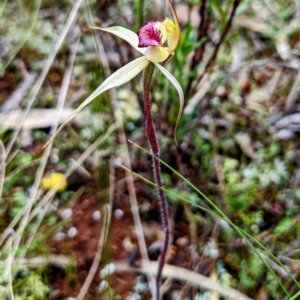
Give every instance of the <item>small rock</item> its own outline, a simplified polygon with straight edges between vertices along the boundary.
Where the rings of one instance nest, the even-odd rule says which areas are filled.
[[[65,220],[66,219],[70,218],[72,216],[73,212],[71,208],[66,208],[68,209],[64,209],[60,214],[61,218]]]
[[[53,239],[55,242],[60,242],[65,240],[66,236],[66,234],[62,232],[58,232],[54,234]]]
[[[68,237],[70,238],[74,238],[77,234],[77,229],[75,227],[71,227],[68,231]]]
[[[101,292],[108,288],[109,285],[107,281],[106,280],[102,280],[99,285],[99,291]]]
[[[107,276],[111,275],[115,272],[116,268],[115,264],[114,263],[110,263],[106,265],[100,272],[100,277],[103,278],[107,277]]]
[[[282,129],[278,131],[276,135],[277,137],[278,138],[282,140],[287,140],[291,139],[295,137],[295,133],[293,131],[286,129]]]
[[[183,248],[187,246],[188,246],[189,241],[187,237],[180,237],[176,240],[175,244],[177,244],[175,245],[181,248]]]
[[[124,212],[120,209],[116,209],[114,212],[114,216],[118,219],[120,219],[124,216]]]
[[[92,214],[92,220],[95,221],[99,221],[101,217],[101,213],[98,209],[96,212],[95,210]]]

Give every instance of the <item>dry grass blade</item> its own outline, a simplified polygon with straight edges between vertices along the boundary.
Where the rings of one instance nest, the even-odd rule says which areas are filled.
[[[2,193],[4,182],[5,174],[5,170],[6,166],[5,161],[6,154],[5,153],[5,148],[1,140],[0,141],[0,198],[1,200]]]
[[[76,57],[77,52],[80,41],[80,34],[78,34],[76,42],[72,45],[70,47],[70,53],[66,70],[63,79],[60,93],[58,97],[57,106],[57,110],[59,111],[58,116],[59,117],[63,109],[71,81],[74,64]],[[48,204],[42,211],[39,215],[35,225],[33,228],[31,233],[26,243],[26,247],[25,250],[22,255],[24,257],[26,253],[26,249],[30,246],[41,223],[45,215],[46,214],[51,203],[49,200]],[[58,119],[59,121],[59,118],[55,120],[55,125],[53,126],[51,131],[54,132],[57,128],[59,124]],[[76,26],[74,30],[76,31]]]
[[[94,278],[100,263],[102,255],[103,246],[106,242],[111,220],[111,214],[113,201],[114,191],[114,180],[115,180],[113,163],[111,159],[110,164],[110,171],[109,194],[109,204],[107,204],[103,207],[104,213],[104,218],[100,235],[97,248],[96,254],[93,261],[92,265],[83,285],[82,286],[80,291],[77,297],[77,300],[83,300],[85,297],[92,282]]]
[[[17,250],[18,250],[25,227],[28,225],[30,213],[33,206],[36,201],[41,180],[44,173],[51,150],[50,146],[43,154],[38,168],[32,188],[31,194],[26,204],[26,206],[23,212],[22,219],[20,225],[13,238],[13,250],[12,257],[14,258]],[[73,66],[75,60],[79,38],[78,40],[75,49],[71,52],[69,66],[65,73],[64,79],[63,79],[61,91],[58,98],[57,106],[57,110],[61,113],[63,108],[69,86],[71,78]],[[43,214],[41,214],[41,218],[38,219],[36,229],[34,229],[32,234],[29,238],[27,242],[28,247],[32,241],[36,231],[43,217]],[[55,132],[58,126],[59,117],[57,120],[54,120],[51,130],[52,133]],[[25,256],[26,252],[26,248],[22,251],[20,256]],[[43,213],[46,213],[45,209]]]

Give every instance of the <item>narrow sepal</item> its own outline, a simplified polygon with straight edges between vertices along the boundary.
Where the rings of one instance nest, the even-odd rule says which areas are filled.
[[[178,93],[179,97],[179,104],[180,104],[179,108],[179,112],[177,117],[176,124],[174,132],[174,138],[177,145],[177,140],[176,135],[178,126],[183,110],[184,100],[184,96],[183,91],[180,85],[176,79],[168,70],[158,63],[155,63],[155,65],[167,78],[173,85],[176,89]]]
[[[102,83],[90,96],[83,101],[83,102],[69,117],[58,129],[55,133],[48,141],[38,152],[39,153],[43,151],[55,138],[59,132],[63,129],[65,125],[71,121],[80,111],[90,103],[97,97],[104,92],[112,88],[115,88],[124,84],[129,81],[137,75],[148,66],[149,62],[145,56],[142,56],[129,63],[115,72]]]

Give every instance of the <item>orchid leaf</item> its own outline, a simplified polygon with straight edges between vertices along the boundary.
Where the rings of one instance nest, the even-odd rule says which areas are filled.
[[[176,135],[178,126],[183,110],[184,100],[184,96],[183,91],[180,85],[174,76],[165,68],[161,65],[157,63],[155,63],[155,65],[166,77],[173,85],[176,89],[178,93],[179,97],[180,104],[179,111],[177,118],[176,123],[174,134],[175,143],[177,144],[177,140]]]
[[[115,72],[104,81],[88,98],[86,98],[83,102],[69,117],[58,129],[54,135],[48,141],[38,152],[39,153],[45,149],[53,140],[57,135],[64,127],[67,123],[71,121],[80,111],[90,103],[97,97],[104,92],[112,88],[115,88],[124,84],[129,81],[137,75],[148,66],[149,62],[144,55],[129,63]]]
[[[118,37],[126,41],[127,42],[135,49],[139,52],[143,54],[144,54],[145,50],[145,49],[137,47],[139,42],[137,34],[130,30],[120,26],[109,27],[107,28],[103,28],[91,26],[88,27],[91,29],[95,29],[99,30],[113,34]]]

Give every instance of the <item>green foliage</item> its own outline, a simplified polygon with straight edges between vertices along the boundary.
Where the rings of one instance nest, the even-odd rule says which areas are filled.
[[[249,260],[245,261],[247,260],[242,261],[241,265],[240,276],[240,282],[243,288],[249,290],[253,289],[253,288],[259,284],[259,279],[262,275],[265,270],[265,269],[261,260],[254,256],[251,256]]]
[[[294,222],[292,218],[290,217],[286,217],[285,219],[284,217],[274,229],[274,233],[280,235],[288,234],[291,230],[294,225]]]
[[[41,276],[34,272],[29,272],[25,278],[24,279],[20,279],[16,284],[18,287],[14,297],[19,300],[27,299],[30,300],[40,300],[45,299],[45,298],[49,292],[49,287],[43,283],[43,280]]]

